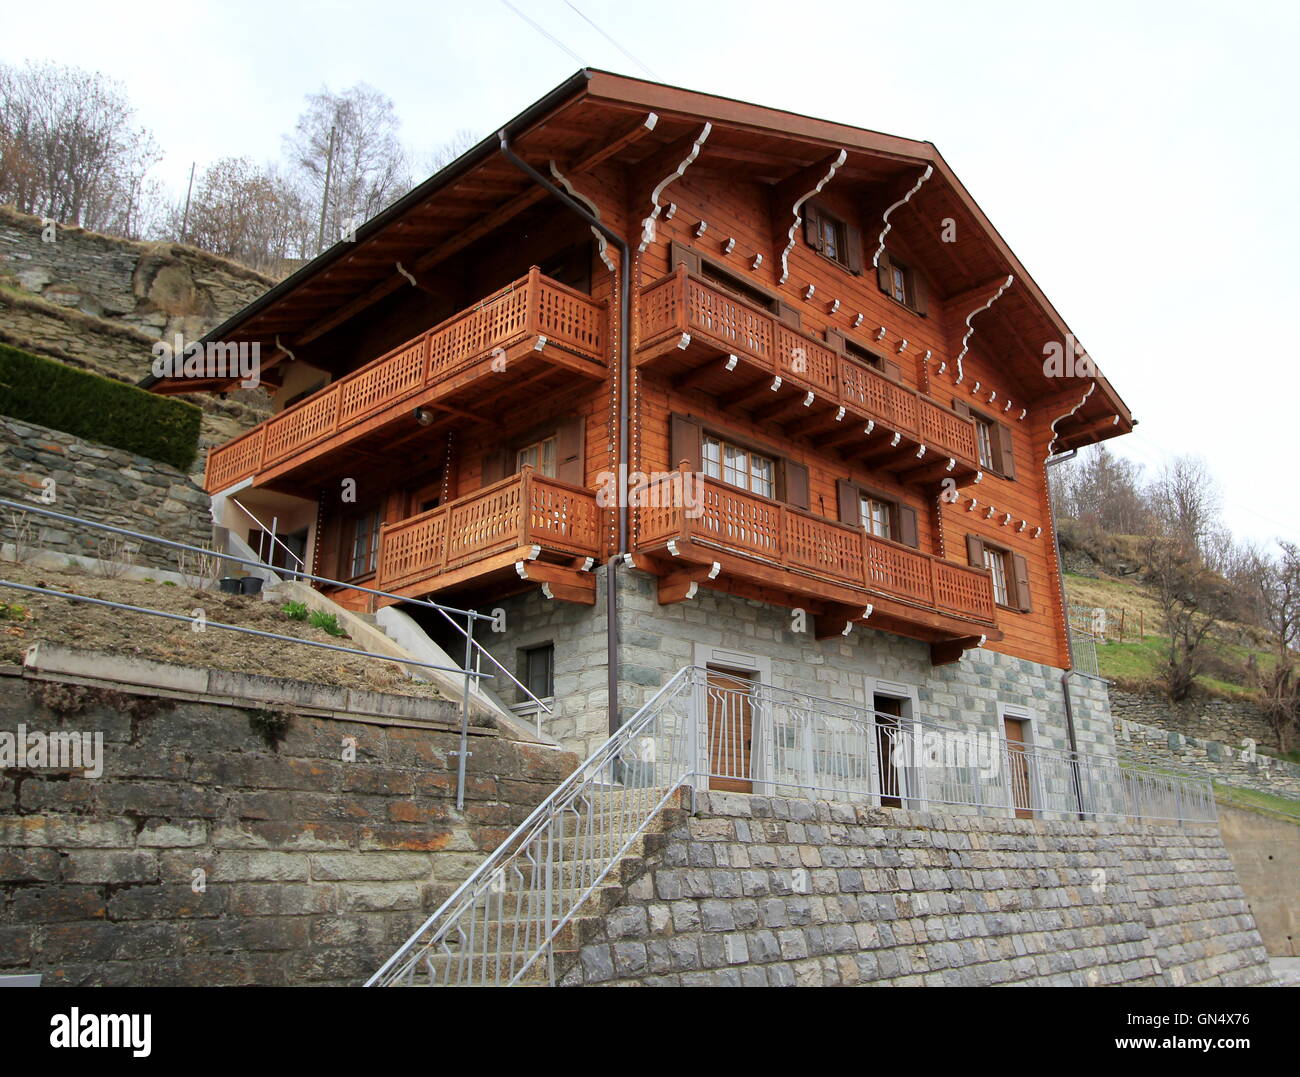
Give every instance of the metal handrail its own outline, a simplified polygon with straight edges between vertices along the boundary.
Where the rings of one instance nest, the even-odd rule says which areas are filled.
[[[933,807],[1030,816],[1079,815],[1093,820],[1132,818],[1159,821],[1213,822],[1216,813],[1211,780],[1135,767],[1066,750],[1008,742],[1000,731],[959,728],[733,678],[720,686],[717,671],[687,666],[674,675],[630,720],[596,750],[462,884],[367,982],[367,986],[496,984],[507,986],[542,977],[537,965],[545,958],[547,979],[554,984],[556,939],[680,787],[722,782],[780,796],[829,795],[846,802],[927,810]],[[986,742],[985,754],[948,760],[945,750],[969,748],[981,736]]]

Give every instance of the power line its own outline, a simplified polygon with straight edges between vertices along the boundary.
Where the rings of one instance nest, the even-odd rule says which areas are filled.
[[[584,59],[561,41],[507,0],[500,0],[504,5],[526,22],[551,42],[566,53],[583,67],[587,66]]]
[[[656,79],[660,77],[637,57],[628,50],[579,9],[569,0],[565,0],[566,4],[585,21],[628,58],[650,76]]]

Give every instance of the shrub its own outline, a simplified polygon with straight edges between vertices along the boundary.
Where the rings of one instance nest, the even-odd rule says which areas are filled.
[[[0,415],[45,426],[115,448],[123,449],[188,471],[196,456],[202,412],[197,406],[181,400],[152,394],[136,387],[84,371],[0,343]]]
[[[303,621],[307,620],[308,614],[308,607],[304,602],[296,601],[290,601],[281,606],[281,611],[288,619],[299,621]]]
[[[309,622],[312,626],[325,631],[329,636],[342,637],[347,634],[340,625],[335,614],[315,610],[310,613]]]

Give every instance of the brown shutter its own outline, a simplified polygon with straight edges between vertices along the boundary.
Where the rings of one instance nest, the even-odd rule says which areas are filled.
[[[862,523],[861,513],[860,492],[856,484],[848,480],[837,479],[837,497],[839,518],[840,522],[860,527]]]
[[[916,510],[910,506],[901,503],[896,506],[898,525],[898,542],[913,548],[919,548],[919,539]]]
[[[808,470],[805,465],[787,459],[783,461],[784,467],[784,500],[789,504],[805,510],[809,508],[809,479]]]
[[[1014,567],[1015,589],[1015,603],[1022,612],[1031,612],[1032,604],[1027,563],[1026,558],[1018,554],[1013,554],[1012,559]]]
[[[845,226],[846,257],[845,261],[848,269],[855,274],[861,275],[863,270],[863,239],[861,231],[857,228],[850,225]]]
[[[792,328],[801,329],[801,319],[799,311],[793,306],[778,297],[775,301],[774,313],[781,322]]]
[[[1016,475],[1012,443],[1011,429],[1005,424],[997,423],[995,427],[997,434],[998,447],[997,458],[1000,473],[1007,479],[1014,480]]]
[[[966,540],[968,559],[968,563],[973,566],[983,568],[984,567],[984,551],[982,539],[978,535],[968,534]]]
[[[585,423],[583,417],[573,417],[562,422],[557,431],[557,479],[582,487],[585,483],[585,472],[584,443]]]
[[[686,417],[674,414],[671,419],[671,469],[676,470],[682,461],[686,461],[688,470],[699,472],[703,470],[702,461],[702,432],[699,423]]]
[[[483,459],[482,465],[481,486],[487,486],[513,473],[514,454],[505,449],[494,449],[486,452]]]
[[[819,215],[817,209],[809,204],[805,204],[801,211],[804,221],[804,233],[806,243],[812,248],[818,251],[822,250],[822,239]]]
[[[953,398],[952,409],[965,418],[972,418],[972,413],[969,405],[955,398]]]
[[[670,270],[674,270],[679,263],[684,264],[689,272],[698,275],[702,272],[701,256],[695,251],[676,241],[672,241],[670,245]]]
[[[877,267],[877,275],[879,288],[888,295],[892,296],[892,272],[888,254],[882,251]]]
[[[882,359],[880,364],[885,375],[892,380],[901,384],[902,380],[901,366],[897,362],[886,359]]]
[[[913,307],[917,314],[924,316],[928,314],[928,299],[926,283],[922,276],[919,272],[914,271],[912,275],[913,297]]]
[[[847,353],[845,333],[828,327],[825,331],[825,338],[827,345],[839,354],[843,355]]]

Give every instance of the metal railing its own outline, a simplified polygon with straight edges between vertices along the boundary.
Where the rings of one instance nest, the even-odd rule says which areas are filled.
[[[273,563],[275,551],[277,547],[284,552],[287,558],[291,558],[299,571],[305,570],[306,566],[304,560],[282,541],[277,535],[278,517],[273,517],[270,528],[236,498],[232,496],[229,500],[256,524],[259,530],[259,544],[256,555],[273,571],[279,571]],[[270,555],[265,557],[262,546],[263,538],[269,539]]]
[[[573,921],[676,790],[685,785],[789,797],[818,796],[875,806],[1035,818],[1072,816],[1096,821],[1130,819],[1164,822],[1214,822],[1217,811],[1210,780],[1119,765],[1112,760],[1006,740],[997,729],[962,729],[750,682],[715,670],[684,667],[544,801],[371,978],[367,986],[513,985],[555,981],[555,954],[577,949]]]

